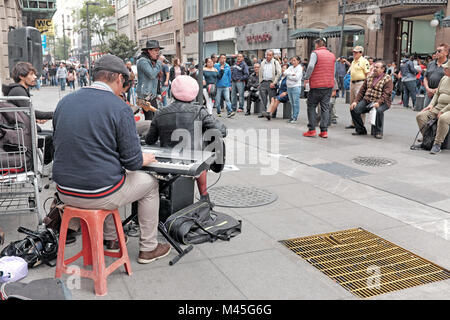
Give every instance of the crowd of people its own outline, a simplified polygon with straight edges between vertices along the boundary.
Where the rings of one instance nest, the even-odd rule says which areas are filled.
[[[33,87],[38,90],[39,90],[41,86],[60,86],[61,91],[65,91],[68,86],[73,92],[77,87],[83,87],[88,85],[89,77],[89,73],[87,69],[84,65],[80,64],[75,65],[75,64],[63,62],[58,63],[60,64],[48,63],[44,64],[39,76],[36,80],[36,85]]]
[[[402,95],[401,103],[407,108],[410,98],[416,108],[418,93],[425,93],[425,107],[416,116],[418,125],[423,134],[426,122],[437,118],[437,131],[431,153],[438,154],[450,128],[450,76],[449,45],[439,44],[435,53],[427,62],[416,57],[405,55],[399,65],[364,56],[364,48],[360,46],[353,47],[353,58],[337,57],[327,48],[324,39],[314,41],[315,49],[307,60],[296,57],[279,59],[270,49],[262,61],[255,58],[248,64],[243,54],[238,54],[235,61],[228,63],[226,54],[210,55],[201,66],[192,63],[185,67],[177,57],[170,63],[160,52],[162,48],[157,40],[148,40],[137,61],[135,73],[132,63],[109,54],[96,61],[92,70],[92,85],[70,93],[61,99],[54,113],[36,111],[36,119],[40,123],[53,119],[53,133],[38,129],[45,136],[46,152],[44,163],[49,165],[53,160],[53,177],[62,202],[81,208],[113,209],[138,200],[138,216],[141,233],[139,245],[139,263],[148,263],[166,256],[170,251],[170,245],[158,243],[157,234],[159,203],[158,184],[154,177],[141,171],[142,167],[155,162],[155,155],[142,152],[139,134],[149,145],[159,141],[162,146],[173,146],[172,133],[177,129],[194,130],[194,121],[201,120],[204,130],[217,129],[224,138],[228,130],[213,114],[214,107],[219,117],[225,109],[229,118],[241,111],[250,116],[252,104],[260,117],[269,120],[276,117],[279,104],[290,102],[292,108],[291,125],[298,122],[301,98],[306,94],[308,129],[302,136],[328,138],[328,128],[337,119],[334,107],[336,99],[349,90],[349,115],[353,122],[345,128],[355,130],[352,135],[367,135],[366,122],[370,122],[372,135],[379,140],[383,138],[384,114],[391,106],[395,96]],[[80,87],[85,87],[90,75],[84,66],[73,67],[60,63],[58,68],[54,65],[44,66],[41,79],[45,85],[59,85],[63,91],[66,85],[74,90],[77,80]],[[30,96],[29,88],[37,86],[37,71],[30,63],[19,62],[12,71],[14,83],[2,89],[6,96]],[[162,106],[158,112],[147,111],[145,126],[139,133],[133,113],[140,109],[132,109],[125,102],[131,100],[134,87],[138,99],[149,101],[154,107],[158,98]],[[118,250],[113,219],[109,216],[105,223],[104,235],[106,250]],[[205,172],[196,178],[201,200],[209,201]],[[199,92],[203,92],[206,108],[195,103]],[[198,85],[199,67],[203,70],[202,89]],[[374,120],[362,117],[368,113],[375,114]],[[11,101],[20,107],[28,102]]]
[[[439,98],[443,89],[439,90],[439,85],[446,87],[446,82],[442,83],[449,54],[449,46],[445,43],[439,45],[433,55],[423,57],[406,54],[402,56],[400,65],[364,55],[364,47],[354,46],[351,57],[337,57],[328,50],[324,39],[318,39],[315,43],[315,49],[307,60],[296,56],[291,58],[286,57],[282,59],[271,50],[267,51],[264,59],[260,60],[255,57],[248,61],[240,52],[234,62],[228,63],[226,54],[214,55],[205,59],[203,66],[203,92],[205,104],[210,115],[216,108],[216,116],[220,117],[224,109],[230,119],[238,112],[244,112],[245,100],[246,106],[245,115],[251,115],[252,104],[259,113],[259,117],[269,120],[277,116],[277,109],[280,104],[289,102],[292,108],[292,114],[287,123],[294,124],[298,122],[301,98],[306,98],[308,123],[308,129],[303,135],[308,138],[317,136],[316,127],[320,128],[319,137],[328,138],[328,126],[338,123],[335,108],[336,98],[343,98],[348,90],[349,116],[351,122],[345,129],[354,129],[353,135],[367,135],[366,122],[366,114],[370,113],[371,134],[378,139],[383,139],[384,112],[390,109],[395,97],[399,96],[399,105],[419,111],[416,119],[421,130],[428,119],[434,118],[429,114],[438,115],[438,111],[431,112],[435,106],[445,104],[445,94]],[[183,68],[178,57],[170,71],[171,81],[180,75],[187,74],[197,79],[199,65],[191,64],[190,68]],[[433,153],[441,152],[438,148],[441,138],[437,138]],[[444,124],[445,116],[439,121]],[[449,130],[441,130],[442,134]]]

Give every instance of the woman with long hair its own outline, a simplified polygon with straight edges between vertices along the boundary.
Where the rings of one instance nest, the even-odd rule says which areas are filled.
[[[75,90],[76,71],[73,66],[70,66],[68,71],[67,80],[69,87],[73,90]]]
[[[204,83],[203,90],[203,94],[205,98],[207,109],[209,114],[212,114],[216,92],[216,86],[218,78],[219,73],[214,66],[214,61],[210,58],[205,58],[205,65],[203,69]]]
[[[170,70],[169,80],[172,82],[175,78],[181,75],[186,75],[186,71],[184,67],[184,66],[181,65],[181,61],[179,58],[175,57],[172,62],[173,63],[173,67]]]

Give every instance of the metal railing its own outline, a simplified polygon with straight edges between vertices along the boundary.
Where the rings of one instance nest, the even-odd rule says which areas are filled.
[[[38,227],[43,227],[43,218],[41,202],[39,196],[40,187],[39,154],[37,140],[37,128],[34,108],[29,97],[0,97],[0,103],[4,103],[12,100],[17,101],[27,101],[30,107],[16,107],[13,105],[0,107],[0,119],[5,120],[0,122],[0,215],[10,214],[31,213],[36,213],[38,220]],[[22,121],[24,117],[29,117],[29,128],[26,128],[24,122]]]

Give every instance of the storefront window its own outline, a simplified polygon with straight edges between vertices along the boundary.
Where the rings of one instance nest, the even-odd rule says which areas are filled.
[[[353,48],[356,46],[362,46],[364,49],[365,38],[364,34],[357,35],[349,34],[348,34],[344,36],[345,38],[344,46],[343,55],[348,57],[353,55],[352,54]]]

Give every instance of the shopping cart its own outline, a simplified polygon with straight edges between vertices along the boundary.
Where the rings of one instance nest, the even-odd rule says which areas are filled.
[[[0,97],[0,215],[28,213],[33,213],[37,214],[38,222],[38,229],[44,229],[41,201],[39,197],[41,174],[42,170],[38,170],[39,163],[43,163],[42,158],[40,162],[39,157],[43,153],[39,153],[36,120],[33,106],[29,97]],[[23,100],[29,102],[29,107],[18,107],[8,102],[12,100]]]

